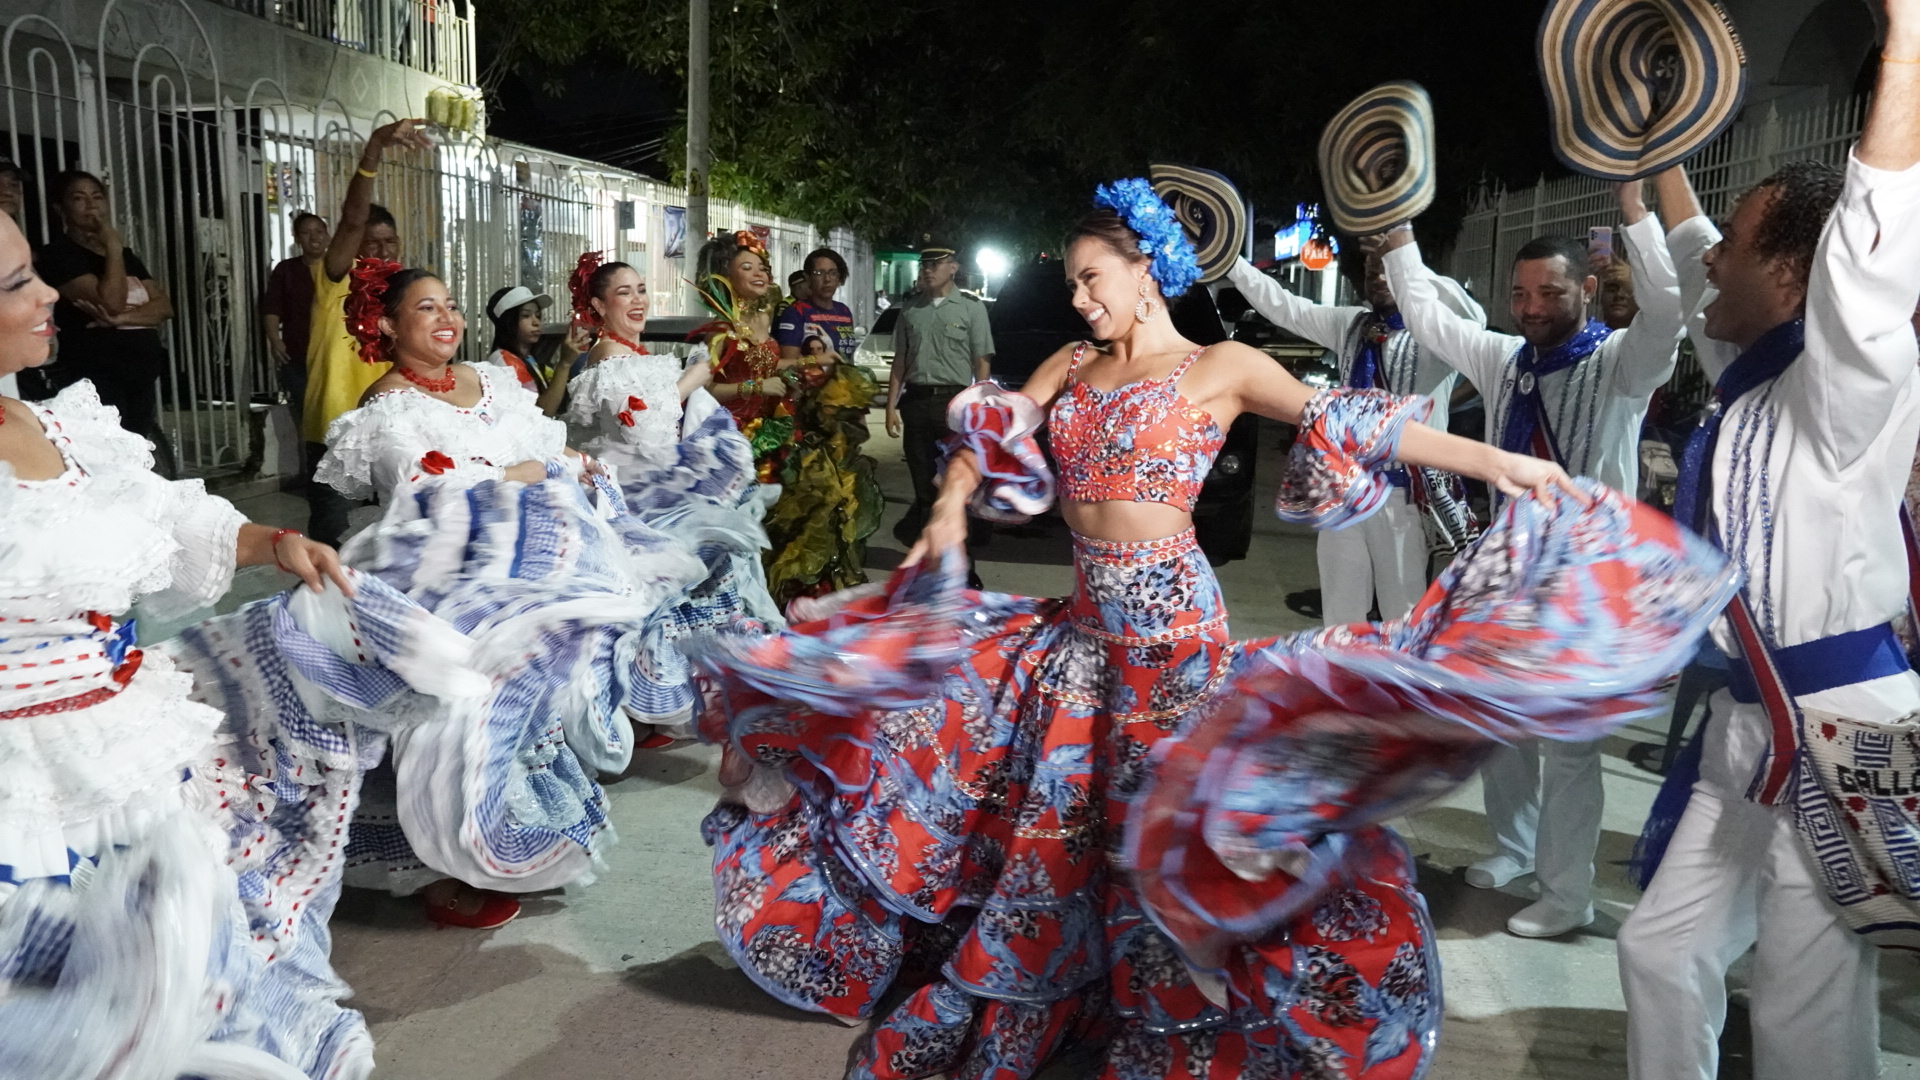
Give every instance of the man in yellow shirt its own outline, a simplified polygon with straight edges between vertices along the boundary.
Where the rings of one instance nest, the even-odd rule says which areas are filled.
[[[389,210],[370,201],[384,151],[391,146],[421,150],[431,146],[417,119],[404,119],[375,130],[369,139],[342,206],[338,226],[323,257],[314,264],[314,302],[307,358],[308,379],[304,399],[303,434],[307,445],[309,534],[313,540],[338,547],[354,502],[310,477],[325,449],[326,431],[335,418],[355,407],[365,390],[387,370],[387,364],[369,364],[361,359],[357,343],[346,328],[344,305],[351,286],[350,272],[357,259],[370,258],[398,261],[400,249],[396,222]]]

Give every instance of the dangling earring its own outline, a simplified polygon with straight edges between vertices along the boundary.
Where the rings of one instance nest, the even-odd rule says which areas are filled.
[[[1136,320],[1142,323],[1150,321],[1154,316],[1153,306],[1148,298],[1148,291],[1143,279],[1139,285],[1140,298],[1135,309]]]

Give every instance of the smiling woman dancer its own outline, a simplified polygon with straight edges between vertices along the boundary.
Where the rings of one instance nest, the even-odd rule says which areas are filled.
[[[288,925],[273,927],[239,885],[242,845],[224,850],[217,759],[222,714],[190,698],[194,686],[164,652],[138,649],[129,610],[137,599],[155,616],[179,615],[213,603],[229,591],[236,566],[280,565],[317,590],[328,580],[351,591],[334,552],[292,531],[253,524],[196,480],[169,482],[155,473],[149,447],[83,379],[40,406],[0,397],[0,706],[0,1076],[87,1080],[98,1076],[363,1077],[372,1069],[371,1043],[360,1017],[337,1004],[347,991],[328,967],[324,924],[338,890],[338,871],[315,878]],[[11,218],[0,217],[0,376],[41,365],[48,357],[56,292],[34,274],[27,242]],[[282,849],[279,833],[258,834],[253,847]],[[292,841],[297,821],[280,821]],[[308,933],[293,939],[304,914]]]
[[[650,354],[640,342],[650,306],[646,280],[627,262],[602,262],[599,252],[583,253],[571,281],[576,322],[599,329],[599,338],[570,382],[565,418],[574,426],[578,449],[614,468],[629,509],[647,524],[697,548],[710,573],[677,608],[677,634],[724,629],[742,614],[777,627],[783,624],[768,591],[760,556],[768,541],[762,523],[769,496],[779,491],[757,484],[752,446],[706,388],[714,378],[710,363],[696,363],[684,369],[672,356]]]
[[[353,498],[379,497],[385,517],[344,546],[345,562],[384,579],[470,636],[496,687],[478,715],[452,707],[405,719],[393,742],[392,770],[369,774],[367,797],[353,827],[348,881],[410,893],[426,885],[428,914],[439,923],[486,928],[512,919],[519,905],[510,895],[590,880],[612,835],[595,771],[618,773],[630,762],[635,732],[629,717],[685,721],[694,699],[688,669],[670,640],[671,604],[706,571],[691,551],[627,513],[618,490],[600,468],[565,446],[565,425],[541,413],[534,395],[481,367],[455,363],[466,323],[446,284],[428,272],[363,260],[356,268],[347,321],[369,363],[391,359],[392,368],[369,388],[359,407],[334,421],[317,477]]]
[[[771,336],[770,271],[766,252],[756,233],[742,231],[707,242],[697,262],[707,273],[700,295],[719,318],[707,327],[715,397],[726,404],[753,445],[761,483],[781,485],[780,497],[766,517],[772,549],[767,570],[770,592],[778,604],[864,583],[864,539],[876,529],[883,507],[873,460],[859,451],[867,435],[864,413],[876,393],[871,377],[848,364],[807,364],[801,356],[785,358]]]
[[[1433,935],[1405,847],[1377,822],[1464,780],[1498,738],[1592,738],[1654,705],[1647,688],[1681,662],[1732,585],[1724,559],[1666,518],[1551,465],[1411,424],[1431,403],[1369,390],[1310,391],[1263,354],[1234,342],[1199,349],[1172,328],[1165,305],[1200,276],[1191,244],[1144,179],[1104,187],[1066,249],[1075,306],[1097,338],[1052,356],[1018,395],[981,383],[957,398],[949,416],[958,433],[928,529],[884,595],[856,589],[829,618],[766,639],[704,642],[699,658],[717,684],[703,733],[729,744],[722,775],[743,805],[722,804],[705,825],[715,849],[720,940],[757,983],[796,1007],[864,1017],[904,969],[926,981],[874,1030],[852,1077],[1029,1077],[1072,1036],[1105,1038],[1104,1077],[1418,1076],[1432,1057],[1441,1016]],[[1192,534],[1191,507],[1227,427],[1245,411],[1300,425],[1282,516],[1339,528],[1379,508],[1393,461],[1463,472],[1517,498],[1402,622],[1335,627],[1267,643],[1230,640],[1221,595]],[[1045,600],[955,590],[968,509],[1009,519],[1047,507],[1055,486],[1032,434],[1048,422],[1079,581],[1072,598]]]

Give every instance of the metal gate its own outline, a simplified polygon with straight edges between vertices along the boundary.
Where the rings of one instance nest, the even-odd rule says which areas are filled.
[[[25,174],[27,195],[22,224],[35,244],[50,242],[61,225],[50,203],[52,182],[63,169],[82,169],[99,176],[108,193],[113,224],[169,294],[175,315],[159,328],[170,362],[161,383],[162,426],[183,470],[202,474],[239,464],[247,450],[245,404],[250,391],[246,369],[234,363],[246,309],[233,274],[239,243],[236,192],[230,168],[231,116],[219,103],[219,63],[198,16],[181,0],[185,40],[139,43],[119,0],[109,0],[90,50],[75,47],[58,25],[38,15],[21,16],[9,24],[0,47],[6,106],[6,149]]]
[[[114,223],[172,298],[175,314],[160,330],[170,358],[162,384],[162,425],[182,472],[203,476],[236,470],[249,460],[250,419],[281,391],[260,324],[259,304],[273,265],[294,253],[292,219],[305,210],[334,223],[368,133],[394,115],[353,116],[338,101],[298,101],[271,78],[244,88],[225,84],[208,33],[186,0],[108,0],[90,41],[71,40],[59,23],[37,14],[14,17],[0,37],[0,94],[5,94],[0,148],[23,168],[27,196],[20,221],[37,246],[58,235],[49,187],[60,171],[79,167],[100,176],[109,193]],[[464,358],[479,359],[491,349],[484,302],[497,287],[522,283],[556,298],[553,321],[565,322],[567,281],[579,253],[590,248],[633,263],[649,278],[659,315],[692,313],[698,305],[684,285],[687,263],[669,227],[685,193],[653,179],[585,160],[436,128],[431,149],[389,155],[373,193],[398,219],[403,262],[438,271],[470,316]],[[324,0],[219,0],[263,17],[262,35],[280,34],[285,26],[421,66],[471,68],[471,7],[458,0],[391,0],[374,6],[403,14],[418,25],[378,48],[354,39],[357,7]],[[820,238],[815,228],[715,198],[709,212],[715,229],[765,228],[779,281]],[[849,233],[832,237],[856,270],[843,297],[863,325],[872,322],[871,252]]]

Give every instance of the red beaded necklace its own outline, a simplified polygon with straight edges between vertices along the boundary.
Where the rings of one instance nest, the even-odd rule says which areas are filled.
[[[396,363],[395,366],[403,378],[426,390],[437,393],[447,393],[456,389],[457,382],[449,364],[445,369],[443,377],[438,379],[418,374],[403,364]]]
[[[637,354],[648,355],[647,349],[639,343],[629,340],[615,331],[608,325],[601,328],[608,338],[618,344],[623,345]]]

